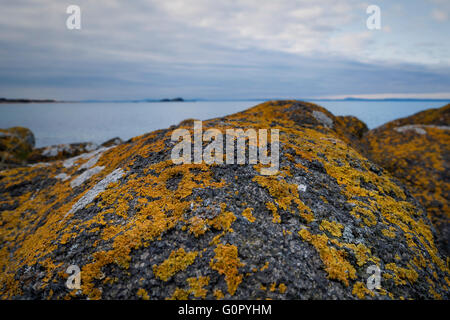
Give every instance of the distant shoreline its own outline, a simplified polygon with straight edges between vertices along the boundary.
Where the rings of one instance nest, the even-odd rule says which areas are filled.
[[[142,102],[185,102],[187,101],[192,102],[196,100],[185,100],[180,97],[175,98],[166,98],[158,100],[151,99],[137,100],[75,100],[71,101],[65,100],[43,99],[27,99],[23,98],[15,99],[0,98],[0,103],[83,103],[106,102],[137,102],[135,103]]]
[[[143,99],[107,100],[98,99],[82,100],[65,100],[43,99],[24,99],[26,98],[14,99],[0,98],[0,104],[11,104],[44,103],[149,103],[172,102],[221,102],[244,101],[262,101],[285,100],[314,101],[321,102],[319,101],[353,102],[357,101],[366,102],[450,102],[450,98],[446,99],[402,98],[388,98],[378,99],[356,98],[349,97],[338,99],[316,98],[296,98],[282,99],[276,98],[262,99],[253,98],[255,99],[185,99],[177,97],[179,98],[149,99]]]
[[[12,99],[0,98],[0,103],[51,103],[64,102],[51,99]]]

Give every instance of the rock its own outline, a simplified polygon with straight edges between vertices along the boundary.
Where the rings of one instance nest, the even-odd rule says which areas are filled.
[[[180,97],[176,97],[178,98],[171,98],[173,99],[165,98],[160,100],[160,102],[184,102],[184,99]]]
[[[115,137],[101,144],[101,146],[106,147],[110,147],[118,145],[124,142],[123,141],[121,138],[117,137]]]
[[[335,116],[330,112],[324,108],[315,104],[299,101],[295,101],[290,107],[285,110],[286,114],[282,117],[294,121],[296,125],[307,128],[313,128],[321,132],[330,131],[325,129],[331,129],[339,138],[345,142],[353,144],[359,144],[359,141],[363,134],[368,130],[366,124],[357,118],[352,116]],[[284,104],[284,101],[272,102],[275,104],[279,103]],[[249,112],[253,109],[258,110],[258,106],[250,109]]]
[[[450,191],[450,103],[441,108],[427,110],[408,117],[392,121],[378,128],[371,130],[364,136],[362,143],[365,148],[365,154],[372,160],[384,168],[407,185],[412,194],[420,201],[425,208],[438,233],[438,244],[448,257],[450,253],[450,209],[449,205]]]
[[[260,175],[261,164],[173,164],[170,157],[172,148],[171,135],[176,126],[139,136],[112,148],[99,150],[67,160],[0,172],[1,229],[0,238],[0,294],[2,298],[19,299],[43,298],[136,299],[383,299],[448,299],[448,265],[435,244],[435,234],[424,209],[402,183],[383,170],[373,170],[377,167],[348,144],[350,134],[331,113],[316,105],[295,101],[274,101],[261,104],[243,112],[202,122],[204,128],[216,128],[222,131],[235,128],[280,129],[280,171],[274,176]],[[77,265],[81,270],[81,290],[65,288],[67,267]],[[367,289],[368,269],[376,265],[381,270],[381,289]],[[71,183],[88,168],[102,167],[89,177],[83,176],[82,183]],[[182,127],[192,133],[193,129],[188,120]]]
[[[50,161],[63,160],[96,150],[102,147],[111,147],[123,143],[122,139],[116,137],[105,142],[100,145],[91,142],[79,143],[65,144],[53,145],[45,147],[34,149],[32,153],[28,157],[27,161],[30,163],[48,162]]]
[[[99,148],[97,144],[86,142],[88,143],[79,143],[65,144],[53,145],[34,149],[27,159],[29,163],[47,162],[51,161],[62,160],[95,150]]]
[[[35,144],[35,139],[33,133],[29,129],[21,127],[13,127],[8,129],[0,129],[0,169],[24,164],[28,156],[32,150]]]
[[[337,116],[335,121],[338,121],[340,126],[344,128],[343,132],[353,138],[355,137],[360,139],[362,138],[364,134],[368,132],[368,128],[367,125],[356,117],[352,116]]]

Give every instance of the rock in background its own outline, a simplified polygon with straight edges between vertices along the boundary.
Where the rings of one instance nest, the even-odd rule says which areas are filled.
[[[35,143],[35,138],[33,134],[29,129],[21,127],[13,127],[8,129],[0,129],[0,169],[17,166],[25,164],[29,155],[32,151],[34,147]]]
[[[63,144],[47,146],[48,147],[37,148],[32,151],[27,158],[27,162],[30,163],[46,162],[58,160],[63,160],[72,157],[77,156],[81,154],[90,152],[98,149],[102,147],[109,147],[117,145],[123,142],[120,138],[116,137],[105,142],[100,145],[93,143],[88,142],[82,143]]]
[[[449,205],[450,197],[450,104],[438,109],[430,109],[405,118],[392,121],[378,128],[369,131],[363,138],[362,143],[365,147],[364,152],[370,159],[386,169],[406,184],[413,194],[425,207],[431,220],[438,231],[438,240],[440,246],[447,256],[450,254],[450,209]]]

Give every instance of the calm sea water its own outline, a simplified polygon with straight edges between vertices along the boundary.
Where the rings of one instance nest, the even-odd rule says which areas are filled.
[[[19,126],[30,128],[36,136],[36,146],[40,147],[54,144],[80,142],[91,142],[100,143],[117,136],[125,140],[135,136],[170,126],[188,118],[194,118],[203,120],[226,115],[242,111],[261,102],[262,101],[241,101],[209,102],[133,103],[63,103],[41,104],[0,104],[0,128]],[[354,115],[366,123],[370,129],[394,119],[407,116],[426,109],[443,106],[445,102],[381,102],[351,101],[321,101],[316,103],[321,105],[336,115]]]

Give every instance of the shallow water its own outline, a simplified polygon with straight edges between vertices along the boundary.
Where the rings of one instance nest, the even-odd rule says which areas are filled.
[[[261,101],[209,101],[205,102],[138,103],[60,103],[38,104],[0,104],[0,128],[19,126],[30,128],[35,135],[37,147],[63,143],[84,142],[91,142],[100,143],[117,136],[124,140],[139,135],[159,129],[166,128],[188,118],[194,118],[203,120],[226,115],[242,111],[261,102]],[[324,101],[315,102],[323,106],[336,115],[353,115],[364,121],[371,129],[394,119],[407,116],[429,108],[443,106],[445,102],[411,102]]]

